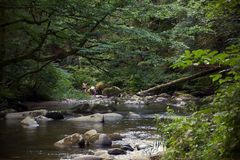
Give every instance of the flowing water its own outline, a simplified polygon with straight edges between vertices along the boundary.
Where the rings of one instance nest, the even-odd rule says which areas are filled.
[[[116,132],[129,135],[134,139],[135,138],[141,139],[154,138],[156,134],[155,131],[155,125],[153,119],[154,114],[164,115],[166,110],[166,106],[153,105],[151,106],[130,106],[123,105],[119,106],[116,106],[117,110],[116,112],[124,115],[124,119],[120,121],[116,122],[100,123],[87,123],[71,122],[64,120],[41,122],[39,127],[31,128],[25,128],[20,125],[20,120],[12,119],[0,120],[0,160],[12,160],[16,159],[23,160],[55,160],[68,157],[69,155],[74,154],[85,153],[89,151],[88,149],[81,149],[77,147],[66,148],[62,149],[56,148],[53,144],[57,141],[61,139],[66,135],[69,135],[77,132],[79,133],[83,133],[91,129],[95,129],[101,133],[112,133]],[[138,120],[134,120],[128,119],[126,115],[130,111],[141,114],[143,118]]]

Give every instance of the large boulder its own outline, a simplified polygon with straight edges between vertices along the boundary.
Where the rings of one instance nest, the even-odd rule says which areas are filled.
[[[102,114],[96,113],[97,114],[93,114],[88,116],[84,116],[72,118],[67,119],[70,121],[72,121],[85,122],[89,122],[100,123],[104,122],[104,116]]]
[[[110,148],[112,149],[108,149],[108,154],[113,155],[117,155],[124,154],[128,153],[126,151],[120,148]]]
[[[120,96],[121,90],[119,87],[113,86],[111,87],[105,88],[102,92],[102,94],[108,97],[110,97],[115,96],[116,97]]]
[[[62,148],[71,146],[75,145],[79,145],[80,147],[84,147],[84,145],[85,143],[82,135],[78,133],[74,133],[74,134],[68,136],[60,140],[55,143],[54,142],[54,146]]]
[[[107,113],[103,114],[104,117],[104,121],[108,122],[111,121],[117,121],[122,119],[124,117],[120,114],[116,113]]]
[[[71,109],[73,113],[80,114],[86,114],[93,113],[92,110],[92,109],[88,103],[82,103],[84,104],[80,104],[76,106]]]
[[[35,119],[29,116],[28,116],[22,120],[21,123],[23,125],[27,126],[36,127],[40,125],[35,121]]]
[[[95,129],[91,129],[93,130],[90,130],[86,132],[85,132],[83,136],[85,141],[87,145],[94,144],[96,141],[97,140],[99,139],[99,134]]]
[[[52,118],[50,119],[59,120],[64,119],[64,117],[62,113],[61,112],[53,111],[52,112],[48,112],[46,115],[47,118]]]
[[[140,119],[142,117],[140,115],[133,112],[129,112],[128,116],[130,120],[131,119]]]
[[[95,144],[99,146],[108,147],[110,147],[112,145],[112,141],[110,137],[106,134],[100,134],[98,140],[96,140]]]
[[[112,145],[112,141],[110,137],[106,134],[99,134],[96,130],[92,129],[93,130],[90,130],[84,133],[84,135],[83,135],[86,145],[93,145],[101,147],[110,147]]]
[[[121,146],[121,150],[122,149],[126,151],[134,151],[134,150],[131,145],[128,144],[126,145]]]
[[[94,129],[92,129],[90,130],[86,132],[85,132],[83,136],[84,136],[84,139],[89,139],[89,138],[94,136],[98,134],[98,132]]]
[[[41,110],[27,111],[23,112],[9,113],[6,114],[5,118],[8,119],[21,119],[27,117],[27,116],[34,117],[41,115],[45,116],[47,114],[47,110],[43,109]]]

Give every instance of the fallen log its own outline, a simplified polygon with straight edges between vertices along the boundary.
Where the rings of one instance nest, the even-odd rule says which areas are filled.
[[[152,95],[157,92],[157,93],[166,92],[166,90],[170,87],[180,83],[195,79],[201,77],[217,72],[223,70],[223,68],[222,67],[219,67],[211,69],[192,75],[187,77],[185,77],[175,80],[172,81],[164,84],[158,85],[143,91],[138,92],[137,95],[141,96]]]

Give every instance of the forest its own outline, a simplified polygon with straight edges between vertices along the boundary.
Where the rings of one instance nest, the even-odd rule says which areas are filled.
[[[0,126],[0,142],[7,146],[0,153],[0,159],[59,159],[64,160],[99,159],[172,160],[196,160],[231,159],[236,160],[240,158],[240,0],[234,0],[64,0],[0,0]],[[107,151],[108,158],[90,153],[91,147],[98,148],[101,138],[116,131],[123,135],[134,132],[134,135],[140,133],[149,134],[145,127],[153,128],[151,135],[159,138],[152,138],[161,144],[162,150],[153,155],[155,144],[150,147],[152,156],[130,156],[136,153],[140,155],[141,147],[149,144],[137,145],[134,141],[128,144],[123,140],[118,143],[112,139],[110,147],[105,143],[100,145],[109,147]],[[72,145],[77,144],[85,151],[69,147],[59,150],[53,142],[77,132],[82,133]],[[34,129],[34,134],[27,129],[19,125],[20,121],[11,116],[24,112],[29,114],[30,121],[40,125]],[[52,118],[57,121],[44,123],[38,121],[33,111],[38,109],[47,110],[46,118]],[[99,140],[93,142],[87,135],[89,129],[96,129]],[[110,114],[118,114],[120,119],[112,115],[119,127],[111,122],[107,122]],[[102,116],[100,129],[94,127],[97,119]],[[14,139],[9,133],[14,131],[14,126],[19,134]],[[75,124],[86,126],[80,129],[72,128]],[[147,136],[143,138],[138,134],[136,140],[148,140]],[[94,120],[82,119],[92,115],[96,116]],[[47,141],[38,140],[45,137],[53,137]],[[15,149],[20,146],[25,146],[20,152]],[[150,112],[156,116],[148,118]],[[17,138],[22,139],[14,145]],[[13,119],[14,123],[9,123],[9,119]],[[80,153],[80,157],[71,156]],[[48,130],[43,135],[42,130]],[[116,156],[123,154],[127,157]],[[80,140],[83,136],[84,144]],[[32,144],[39,143],[37,147]],[[27,138],[32,137],[32,142]],[[26,117],[21,116],[21,120]],[[135,151],[130,152],[131,148]]]

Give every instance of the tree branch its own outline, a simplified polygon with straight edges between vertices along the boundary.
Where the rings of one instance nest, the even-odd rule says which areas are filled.
[[[222,67],[218,67],[216,68],[215,68],[208,70],[195,74],[191,76],[181,78],[164,84],[158,85],[149,89],[142,91],[141,91],[136,94],[142,96],[151,95],[157,92],[158,93],[164,92],[165,91],[170,87],[180,83],[195,79],[201,77],[217,72],[223,70],[223,68]]]
[[[0,69],[5,67],[5,66],[9,65],[13,63],[16,63],[20,61],[31,59],[37,59],[33,57],[35,56],[33,56],[34,54],[35,53],[40,50],[45,42],[45,41],[47,38],[49,33],[48,33],[51,22],[52,21],[49,21],[44,35],[42,37],[40,42],[37,47],[33,49],[28,53],[27,54],[16,57],[15,57],[11,59],[4,60],[0,62]]]
[[[20,19],[18,20],[17,20],[10,22],[5,23],[0,25],[0,27],[4,27],[18,23],[22,23],[21,22],[29,24],[40,25],[50,20],[48,19],[47,19],[40,21],[33,21],[25,19]]]
[[[53,61],[49,61],[36,70],[31,71],[27,72],[24,74],[20,76],[14,80],[10,82],[7,83],[8,88],[9,87],[15,83],[20,81],[20,80],[28,75],[37,73],[41,71]]]

